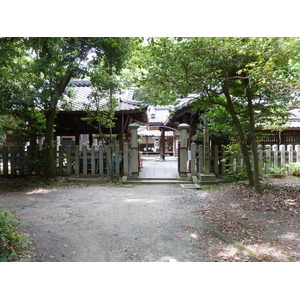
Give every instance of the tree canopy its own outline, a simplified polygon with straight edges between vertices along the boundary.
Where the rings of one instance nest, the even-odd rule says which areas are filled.
[[[105,95],[113,101],[113,93],[118,89],[121,71],[131,57],[130,76],[135,79],[137,86],[137,97],[149,103],[162,104],[169,104],[179,97],[194,94],[197,99],[194,105],[207,111],[223,112],[214,114],[215,124],[221,118],[231,121],[237,133],[250,183],[259,191],[259,177],[258,172],[256,126],[282,118],[295,100],[295,92],[299,87],[299,70],[300,66],[299,53],[300,38],[264,38],[246,37],[224,38],[202,37],[149,38],[146,43],[141,43],[142,39],[136,38],[98,37],[100,38],[53,37],[55,38],[0,38],[0,115],[10,115],[14,117],[18,126],[27,130],[28,136],[45,135],[44,173],[46,177],[55,177],[53,146],[54,121],[56,116],[58,101],[62,99],[70,80],[89,77],[94,88],[93,99]],[[40,116],[42,111],[44,119]]]
[[[148,45],[143,48],[143,54],[135,62],[139,69],[140,78],[139,83],[143,92],[149,99],[158,103],[170,103],[180,96],[186,96],[190,94],[196,94],[197,100],[196,105],[206,110],[217,107],[223,107],[229,115],[238,135],[250,183],[259,191],[259,178],[255,126],[261,119],[265,120],[271,116],[280,116],[293,102],[294,91],[299,85],[299,76],[297,72],[299,64],[299,39],[287,38],[258,38],[238,37],[236,38],[151,38]],[[248,145],[250,140],[254,168],[253,169]]]
[[[0,38],[0,51],[1,57],[0,64],[1,70],[1,77],[5,79],[0,83],[0,99],[1,113],[9,113],[15,115],[19,113],[23,114],[28,108],[41,110],[45,116],[44,167],[44,176],[50,178],[56,176],[53,152],[53,144],[54,122],[56,115],[58,102],[62,97],[70,80],[91,76],[100,72],[117,73],[122,69],[131,52],[130,52],[134,39],[130,38],[116,38],[112,37],[88,38],[82,38],[70,37],[68,38],[57,37],[53,38]],[[100,65],[104,67],[99,68]]]

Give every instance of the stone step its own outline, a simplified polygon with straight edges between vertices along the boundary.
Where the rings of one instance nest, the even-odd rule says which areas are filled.
[[[78,183],[89,184],[96,184],[103,183],[107,183],[110,181],[106,178],[94,177],[69,177],[68,180],[70,182]]]
[[[141,180],[129,180],[125,183],[145,184],[183,184],[192,183],[192,181],[186,181],[174,179],[143,179]]]
[[[168,180],[175,181],[173,180],[177,181],[175,180],[186,181],[190,181],[190,178],[185,179],[187,180],[181,178],[173,177],[144,177],[146,178],[142,177],[138,177],[137,179],[132,179],[135,180]]]

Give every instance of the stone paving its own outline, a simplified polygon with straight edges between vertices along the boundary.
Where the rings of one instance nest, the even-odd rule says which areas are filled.
[[[166,157],[166,161],[160,161],[158,156],[152,157],[143,156],[143,166],[140,173],[139,177],[143,179],[166,179],[177,178],[178,176],[178,166],[177,157]]]

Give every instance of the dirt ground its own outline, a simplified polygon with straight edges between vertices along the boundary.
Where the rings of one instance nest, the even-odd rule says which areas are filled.
[[[51,187],[43,185],[35,179],[27,179],[27,188],[24,181],[0,179],[0,206],[16,211],[16,217],[30,224],[20,229],[30,234],[33,261],[48,262],[134,262],[177,261],[191,262],[238,261],[282,261],[287,262],[300,261],[300,179],[295,177],[288,177],[281,179],[274,179],[264,183],[264,192],[258,196],[246,185],[237,183],[214,186],[203,186],[198,190],[183,189],[177,185],[73,185],[65,183],[63,179]]]

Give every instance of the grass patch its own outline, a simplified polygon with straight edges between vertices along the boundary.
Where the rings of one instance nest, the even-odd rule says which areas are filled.
[[[226,185],[222,184],[201,184],[199,189],[197,190],[218,190]]]
[[[15,219],[11,212],[7,210],[0,208],[0,230],[1,228],[0,235],[0,262],[21,261],[25,262],[26,261],[30,261],[30,255],[32,252],[27,250],[30,243],[28,235],[19,231],[17,226],[28,225],[20,220]]]

